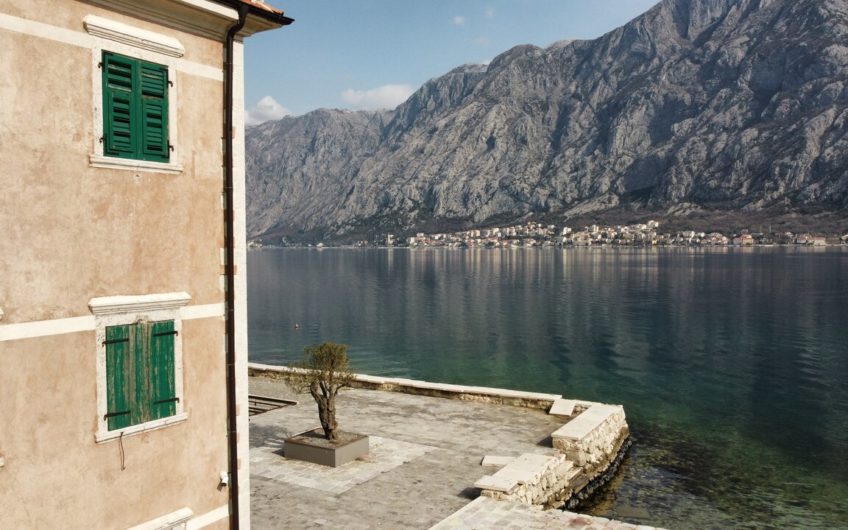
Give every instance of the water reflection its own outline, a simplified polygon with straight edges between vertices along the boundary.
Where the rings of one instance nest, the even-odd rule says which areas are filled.
[[[640,442],[621,485],[600,511],[641,503],[651,490],[657,492],[649,509],[662,525],[693,528],[687,521],[749,518],[756,528],[778,519],[791,525],[799,513],[821,527],[847,517],[848,480],[848,333],[843,313],[848,304],[848,253],[841,249],[585,249],[422,250],[282,250],[250,253],[248,261],[251,359],[281,364],[298,358],[304,346],[325,339],[348,343],[357,369],[366,373],[533,390],[626,404],[630,422]],[[666,489],[683,507],[667,506]]]

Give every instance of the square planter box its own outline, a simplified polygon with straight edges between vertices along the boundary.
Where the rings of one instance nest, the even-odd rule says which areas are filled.
[[[338,439],[334,442],[324,439],[323,430],[319,428],[284,439],[284,457],[333,467],[337,467],[369,453],[369,438],[365,435],[340,431],[337,433]]]

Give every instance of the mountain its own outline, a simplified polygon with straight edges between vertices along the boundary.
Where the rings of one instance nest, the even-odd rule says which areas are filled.
[[[624,26],[592,41],[563,41],[545,49],[520,45],[495,58],[488,66],[467,65],[429,81],[394,111],[366,112],[323,110],[254,127],[247,131],[248,236],[268,241],[351,240],[377,233],[482,226],[534,216],[543,219],[573,219],[587,216],[723,218],[789,216],[812,212],[833,212],[840,220],[848,207],[848,0],[666,0]]]

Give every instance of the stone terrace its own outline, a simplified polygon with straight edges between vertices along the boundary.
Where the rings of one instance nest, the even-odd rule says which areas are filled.
[[[485,455],[518,456],[524,453],[555,455],[550,436],[564,421],[542,411],[518,407],[371,390],[353,389],[344,391],[339,395],[338,416],[340,428],[371,435],[371,455],[366,459],[331,468],[284,459],[281,451],[283,438],[318,426],[317,407],[309,395],[294,396],[282,381],[253,377],[250,381],[250,393],[299,400],[299,404],[250,417],[252,525],[258,529],[283,528],[413,528],[426,529],[444,521],[443,528],[457,528],[457,516],[449,518],[463,508],[484,517],[487,512],[465,507],[480,493],[472,484],[497,468],[480,466]],[[520,527],[529,514],[542,513],[527,507],[508,508],[508,501],[491,501],[499,504],[499,513]],[[584,516],[585,524],[561,526],[568,528],[622,528],[636,527]],[[476,528],[487,528],[488,518],[474,523],[472,518],[464,520]]]

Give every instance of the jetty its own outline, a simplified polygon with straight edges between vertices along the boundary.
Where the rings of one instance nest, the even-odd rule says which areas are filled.
[[[317,409],[310,396],[297,395],[284,383],[291,369],[276,366],[249,364],[251,393],[295,404],[251,415],[250,438],[251,502],[254,528],[411,528],[447,530],[465,528],[569,528],[650,529],[649,520],[613,520],[576,513],[582,501],[611,477],[631,442],[623,406],[562,398],[558,395],[358,375],[352,388],[340,393],[337,409],[340,428],[370,435],[372,449],[368,456],[335,468],[284,458],[284,438],[318,426]]]

